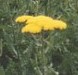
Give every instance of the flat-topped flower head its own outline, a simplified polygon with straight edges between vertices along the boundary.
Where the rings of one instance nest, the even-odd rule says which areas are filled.
[[[52,31],[57,29],[62,30],[67,28],[67,24],[64,22],[60,20],[53,19],[53,18],[41,15],[39,16],[33,16],[35,17],[31,16],[26,16],[25,15],[17,17],[16,22],[24,22],[27,24],[22,28],[22,32],[25,33],[27,32],[32,33],[39,33],[43,30],[44,31],[46,31],[51,30],[49,31],[53,30]]]
[[[42,25],[43,24],[44,24],[49,21],[51,22],[53,19],[52,18],[40,15],[41,16],[37,16],[32,19],[32,18],[27,21],[27,24],[32,23],[38,23]]]
[[[31,24],[27,24],[29,25],[24,26],[21,31],[22,31],[22,33],[26,32],[33,33],[40,33],[42,29],[39,25]]]
[[[32,16],[27,16],[23,15],[18,17],[17,17],[15,21],[16,22],[17,22],[21,23],[26,21],[34,17]]]
[[[64,22],[60,20],[54,20],[53,23],[55,29],[59,29],[62,30],[67,28],[67,24]]]
[[[27,22],[27,24],[35,24],[40,26],[44,29],[42,30],[53,30],[54,29],[52,25],[53,19],[49,17],[43,16],[37,16],[32,19],[29,19]]]

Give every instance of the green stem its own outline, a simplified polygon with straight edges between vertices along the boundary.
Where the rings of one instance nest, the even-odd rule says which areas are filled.
[[[46,75],[45,69],[46,65],[46,59],[45,52],[44,48],[45,50],[44,45],[44,37],[43,32],[41,37],[42,45],[42,58],[43,62],[42,65],[43,71],[43,75]]]

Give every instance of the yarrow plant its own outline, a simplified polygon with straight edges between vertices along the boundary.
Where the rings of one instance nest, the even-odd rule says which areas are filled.
[[[24,33],[24,32],[35,33],[39,33],[43,31],[54,30],[58,29],[61,30],[68,28],[67,27],[66,23],[60,20],[56,20],[50,17],[39,15],[41,16],[34,16],[36,17],[32,16],[26,16],[25,15],[17,17],[15,21],[21,23],[23,23],[24,21],[25,25],[22,29],[21,31]]]
[[[50,56],[47,56],[50,51],[53,51],[51,49],[52,45],[51,47],[52,44],[49,39],[51,38],[46,39],[44,35],[43,34],[44,32],[53,31],[58,29],[59,30],[63,30],[67,28],[67,24],[61,20],[57,20],[50,17],[41,15],[37,16],[22,15],[22,16],[17,17],[15,21],[19,23],[24,23],[25,24],[23,28],[22,26],[21,32],[23,33],[27,33],[34,34],[34,35],[30,36],[34,38],[33,45],[35,45],[34,48],[35,46],[34,51],[34,57],[33,55],[34,59],[30,58],[30,60],[32,64],[32,66],[34,62],[35,65],[34,66],[33,65],[34,69],[36,73],[36,75],[59,75],[59,73],[54,70],[52,66],[53,65],[52,62],[50,62],[48,58]],[[41,33],[40,35],[35,35],[37,34],[38,34]],[[53,37],[49,35],[47,35],[50,37]],[[32,49],[31,46],[30,48]],[[48,34],[47,32],[46,34]]]

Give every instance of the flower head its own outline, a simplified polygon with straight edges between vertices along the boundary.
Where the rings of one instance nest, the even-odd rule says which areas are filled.
[[[26,16],[25,15],[17,17],[15,21],[20,23],[23,22],[24,22],[29,19],[33,18],[33,16]]]
[[[54,20],[53,23],[55,29],[59,29],[62,30],[67,28],[67,24],[64,22],[60,20]]]
[[[24,16],[26,15],[17,17],[15,21],[18,22],[25,22],[26,23],[25,27],[22,28],[22,32],[24,33],[25,32],[36,33],[40,33],[43,29],[43,31],[52,30],[56,30],[57,29],[62,30],[67,28],[67,24],[64,22],[60,20],[57,20],[50,17],[39,15],[41,16],[34,16],[36,17],[30,16]]]
[[[22,33],[26,32],[33,33],[40,33],[42,29],[40,26],[32,24],[30,24],[26,25],[26,26],[22,28]]]
[[[29,19],[27,22],[27,24],[35,24],[40,26],[44,29],[42,30],[53,30],[54,29],[52,25],[53,19],[49,17],[43,16],[37,16],[32,19]]]

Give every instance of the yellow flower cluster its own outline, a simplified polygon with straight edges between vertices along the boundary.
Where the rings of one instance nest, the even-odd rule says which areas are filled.
[[[20,16],[16,18],[15,22],[17,22],[21,23],[26,21],[31,18],[33,18],[33,16],[29,16],[23,15],[24,16]]]
[[[50,17],[39,15],[41,16],[34,16],[36,17],[30,16],[29,16],[23,15],[25,16],[21,16],[17,17],[15,21],[21,23],[21,22],[25,22],[26,25],[22,28],[22,32],[25,33],[23,32],[36,33],[40,33],[43,29],[45,31],[49,30],[53,30],[58,29],[62,30],[67,28],[67,24],[64,22],[60,20],[56,20]]]

